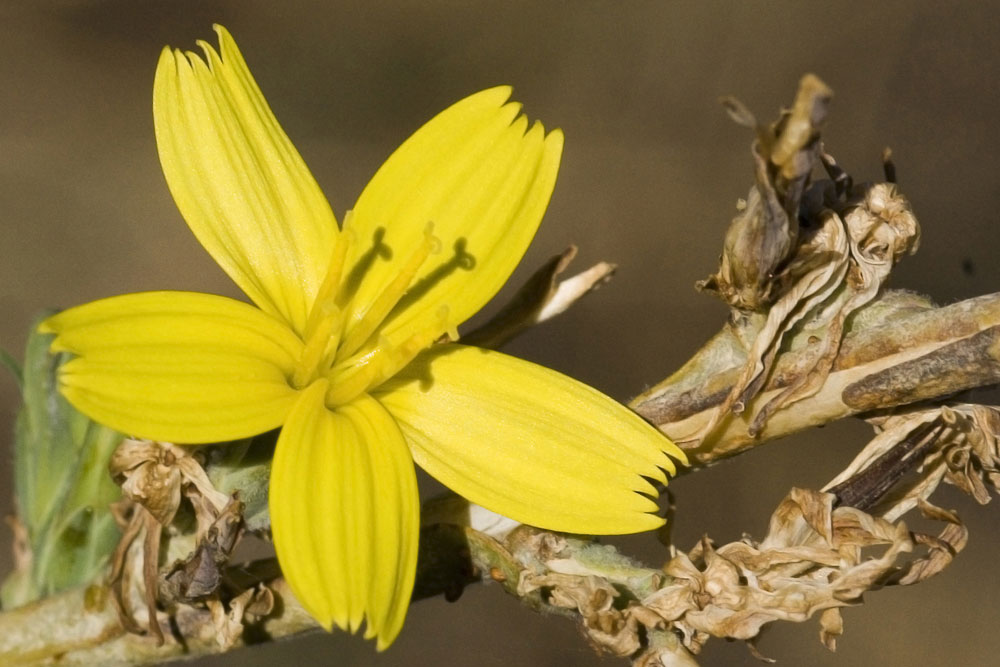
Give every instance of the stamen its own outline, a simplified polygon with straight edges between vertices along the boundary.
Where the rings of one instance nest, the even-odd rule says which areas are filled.
[[[419,353],[432,345],[449,327],[448,321],[449,310],[447,306],[442,306],[438,311],[434,324],[412,335],[400,345],[394,346],[383,336],[379,337],[378,344],[368,351],[342,364],[327,376],[330,382],[330,388],[326,395],[326,403],[330,408],[345,404],[359,395],[376,387],[392,377],[413,360]]]
[[[300,389],[305,387],[317,377],[322,366],[320,362],[326,356],[331,345],[336,346],[342,323],[341,311],[330,303],[320,310],[314,307],[313,311],[322,313],[312,333],[306,340],[306,343],[292,378],[292,385],[296,388]]]
[[[448,322],[449,306],[443,305],[437,311],[435,322],[427,328],[413,334],[401,344],[393,348],[387,349],[387,354],[377,373],[365,390],[372,389],[392,377],[412,361],[419,353],[428,348],[449,328]]]
[[[329,307],[334,305],[339,290],[348,248],[355,240],[355,235],[351,226],[354,211],[348,210],[345,215],[341,231],[332,250],[327,272],[314,300],[303,335],[306,340],[312,339],[316,328],[325,315],[330,312]]]
[[[337,354],[337,361],[345,359],[355,353],[370,337],[406,292],[418,271],[429,255],[440,251],[441,243],[433,234],[433,223],[428,223],[421,243],[402,267],[397,275],[383,290],[364,314],[356,323],[345,338]]]
[[[377,347],[358,358],[354,363],[338,366],[328,376],[330,385],[325,397],[326,405],[331,408],[345,404],[365,391],[378,372],[382,357],[388,347],[388,341],[381,339]]]

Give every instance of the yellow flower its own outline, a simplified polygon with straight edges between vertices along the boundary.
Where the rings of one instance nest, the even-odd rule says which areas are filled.
[[[341,228],[305,164],[276,121],[228,31],[218,26],[219,53],[202,41],[203,56],[164,49],[154,83],[154,120],[160,158],[173,198],[199,241],[256,305],[214,295],[168,291],[121,295],[73,308],[49,318],[41,328],[57,334],[52,347],[76,355],[61,369],[61,390],[74,406],[96,420],[135,436],[181,443],[218,442],[243,438],[281,427],[271,473],[269,502],[274,543],[282,569],[296,596],[322,626],[356,630],[366,620],[366,635],[384,649],[400,631],[414,581],[419,525],[414,461],[460,495],[506,516],[544,528],[577,533],[631,533],[657,527],[654,480],[664,481],[682,452],[634,414],[596,391],[560,374],[497,352],[435,341],[474,314],[504,284],[535,234],[554,186],[562,149],[562,133],[528,125],[506,87],[486,90],[460,101],[431,120],[395,151],[366,187]]]

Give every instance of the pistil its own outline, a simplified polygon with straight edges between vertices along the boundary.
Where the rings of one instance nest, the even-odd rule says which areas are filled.
[[[343,340],[337,353],[337,362],[341,361],[349,357],[361,348],[407,291],[420,268],[431,254],[440,251],[441,243],[433,234],[433,223],[428,223],[422,241],[390,283],[382,291],[369,308],[351,329]]]
[[[383,336],[379,336],[378,343],[369,350],[337,365],[328,376],[330,387],[326,395],[326,403],[331,408],[348,402],[359,395],[376,387],[393,376],[412,361],[420,352],[429,347],[444,333],[450,329],[448,322],[449,310],[447,306],[440,306],[434,323],[426,328],[413,334],[400,344],[394,345]]]
[[[349,210],[345,215],[343,225],[332,250],[326,274],[314,300],[303,335],[304,341],[311,339],[320,323],[335,307],[335,303],[340,289],[346,255],[349,248],[356,238],[351,225],[354,212]]]
[[[342,290],[342,280],[349,248],[355,239],[350,223],[352,215],[348,211],[342,230],[332,250],[327,272],[318,290],[303,333],[304,348],[291,380],[294,387],[302,389],[324,375],[330,382],[325,403],[332,408],[346,403],[390,378],[444,333],[455,331],[448,323],[448,307],[442,305],[434,322],[395,345],[379,331],[379,327],[410,287],[420,269],[430,255],[440,251],[441,243],[433,234],[433,223],[428,223],[420,243],[399,270],[345,336],[345,310],[336,304]]]
[[[376,347],[350,364],[340,364],[328,374],[329,388],[325,397],[326,405],[331,408],[347,403],[364,392],[371,384],[379,370],[381,357],[389,346],[388,341],[382,339]]]
[[[300,389],[305,387],[319,376],[321,371],[325,366],[324,362],[331,348],[336,346],[342,327],[342,312],[332,304],[328,304],[324,309],[313,309],[310,319],[319,311],[320,314],[311,334],[308,338],[292,378],[292,385],[296,388]]]

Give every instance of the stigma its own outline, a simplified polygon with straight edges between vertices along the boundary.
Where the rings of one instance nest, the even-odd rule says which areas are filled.
[[[345,404],[389,379],[412,361],[414,357],[444,335],[457,340],[455,326],[449,322],[449,309],[445,304],[439,307],[432,321],[423,328],[393,341],[381,332],[383,323],[413,284],[421,268],[431,255],[440,252],[441,242],[433,233],[433,223],[427,223],[422,239],[377,296],[348,329],[345,315],[350,297],[345,291],[345,264],[351,246],[358,240],[351,226],[352,215],[349,211],[332,250],[328,268],[309,313],[302,337],[305,344],[290,381],[293,388],[302,389],[322,377],[330,381],[324,402],[330,409]]]

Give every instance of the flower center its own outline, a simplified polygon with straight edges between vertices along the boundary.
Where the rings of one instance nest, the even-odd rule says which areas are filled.
[[[442,304],[432,324],[411,334],[400,343],[394,343],[380,332],[381,325],[410,288],[417,274],[430,255],[439,252],[442,243],[433,235],[433,223],[428,223],[421,241],[398,271],[350,328],[346,327],[345,312],[350,295],[345,293],[344,269],[349,248],[357,239],[351,227],[351,212],[347,212],[342,231],[332,251],[328,271],[318,291],[303,333],[305,346],[291,380],[292,385],[300,390],[323,375],[331,381],[325,402],[331,408],[344,404],[390,378],[450,328],[448,322],[449,308]]]

